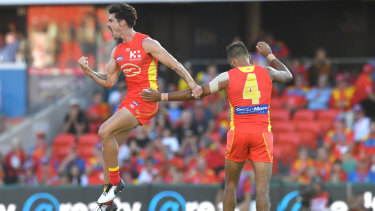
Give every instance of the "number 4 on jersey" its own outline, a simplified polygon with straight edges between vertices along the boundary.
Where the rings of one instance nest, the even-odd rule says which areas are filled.
[[[259,99],[261,95],[259,90],[258,89],[258,85],[255,73],[249,73],[247,76],[247,77],[243,92],[243,99],[252,99],[252,104],[259,104]]]

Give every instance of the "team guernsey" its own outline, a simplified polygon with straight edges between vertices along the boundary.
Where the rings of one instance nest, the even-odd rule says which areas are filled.
[[[228,99],[230,104],[231,114],[230,129],[227,136],[226,158],[233,161],[242,162],[248,159],[257,162],[272,162],[273,146],[273,139],[271,131],[270,118],[270,104],[272,89],[272,81],[266,68],[258,66],[252,66],[238,67],[228,71],[229,81],[229,86],[227,90]]]
[[[139,95],[143,90],[149,88],[154,90],[158,90],[157,75],[157,65],[158,61],[150,55],[143,49],[142,44],[143,40],[149,36],[137,32],[130,42],[122,43],[117,46],[114,53],[114,59],[116,59],[117,64],[125,76],[127,87],[127,94],[120,105],[119,109],[125,107],[136,117],[141,124],[147,123],[156,113],[158,109],[158,102],[145,102]]]

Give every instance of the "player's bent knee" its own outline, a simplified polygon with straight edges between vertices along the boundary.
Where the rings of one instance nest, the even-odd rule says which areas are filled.
[[[99,129],[98,134],[102,143],[107,140],[110,136],[110,134],[108,130],[105,126],[102,125]]]

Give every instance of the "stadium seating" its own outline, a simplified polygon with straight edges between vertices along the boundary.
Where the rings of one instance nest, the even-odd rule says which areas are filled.
[[[281,109],[271,109],[270,114],[271,122],[278,121],[286,121],[290,120],[290,114],[289,110]]]
[[[313,111],[306,109],[300,109],[302,110],[298,110],[294,113],[293,117],[293,121],[307,120],[312,121],[315,119],[315,115],[314,111]]]
[[[53,153],[56,158],[61,161],[63,159],[68,155],[70,148],[74,147],[76,145],[75,140],[75,136],[71,134],[67,134],[63,133],[64,134],[60,134],[55,137],[52,143]]]

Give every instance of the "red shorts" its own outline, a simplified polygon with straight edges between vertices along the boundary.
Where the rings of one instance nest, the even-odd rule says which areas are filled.
[[[234,130],[229,130],[227,134],[226,157],[226,159],[233,161],[239,162],[243,162],[247,160],[258,162],[262,162],[273,163],[273,137],[272,132],[265,132],[253,134],[245,134],[232,131]]]
[[[138,98],[129,98],[125,97],[121,103],[118,109],[118,110],[125,107],[126,108],[133,114],[140,123],[142,125],[143,125],[149,122],[156,114],[158,110],[158,102],[146,102],[142,100],[144,99]]]

